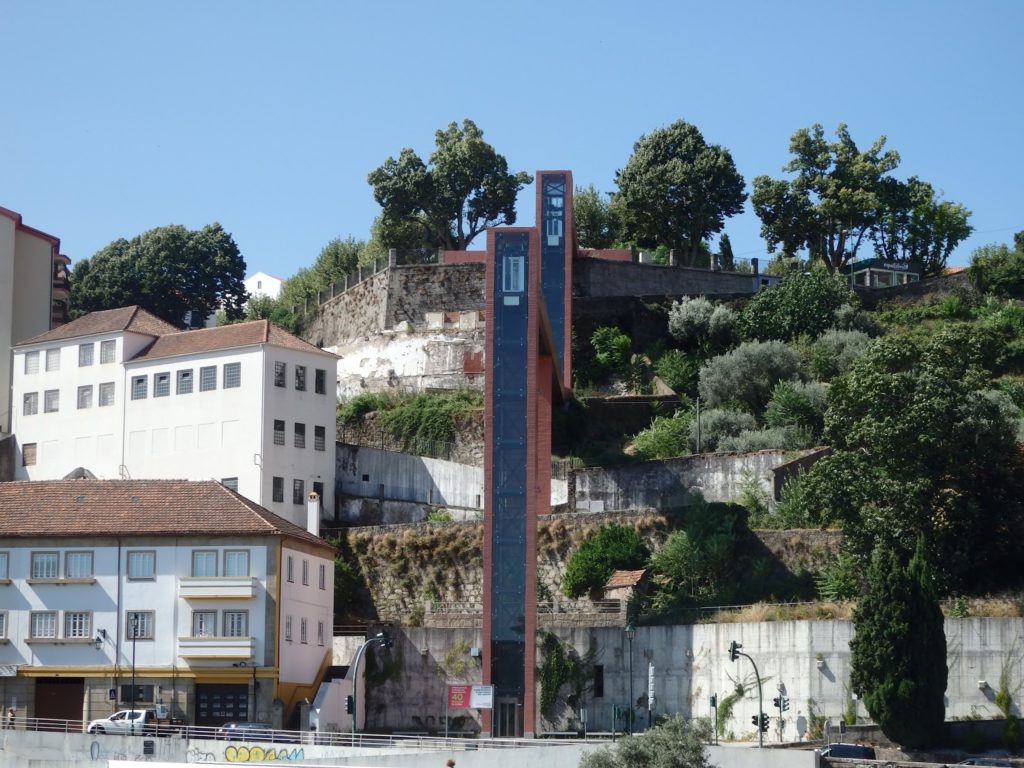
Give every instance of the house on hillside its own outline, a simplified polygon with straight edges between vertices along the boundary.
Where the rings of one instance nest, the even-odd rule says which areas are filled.
[[[268,274],[264,272],[256,272],[244,280],[244,285],[247,293],[250,297],[265,296],[275,300],[279,297],[284,281],[280,278]]]
[[[0,483],[0,666],[16,674],[0,679],[2,707],[17,707],[19,717],[90,720],[136,704],[167,707],[170,714],[194,725],[215,726],[234,719],[287,723],[297,701],[312,698],[331,659],[334,549],[315,534],[274,514],[216,482],[168,480],[63,480]]]
[[[16,437],[15,478],[23,480],[58,480],[80,466],[99,478],[214,479],[282,517],[304,524],[307,491],[316,491],[329,518],[334,516],[334,456],[336,356],[303,341],[264,320],[183,332],[137,306],[91,313],[15,346],[12,427]]]

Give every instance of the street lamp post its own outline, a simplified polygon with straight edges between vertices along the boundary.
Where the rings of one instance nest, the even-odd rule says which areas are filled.
[[[137,720],[135,710],[136,688],[136,640],[138,632],[138,614],[137,612],[132,615],[131,628],[132,650],[132,679],[130,697],[131,732],[134,734],[135,730],[135,725]]]
[[[359,665],[361,659],[366,649],[374,643],[379,643],[381,646],[389,648],[393,646],[393,639],[385,632],[378,632],[375,636],[364,643],[357,652],[353,662],[352,693],[352,728],[353,744],[357,729],[358,702],[357,695],[357,689]]]
[[[633,623],[628,623],[624,631],[629,644],[629,690],[628,731],[631,736],[633,732],[634,696],[633,681],[633,641],[636,631]]]

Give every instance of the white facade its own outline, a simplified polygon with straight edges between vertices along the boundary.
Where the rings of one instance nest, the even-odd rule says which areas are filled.
[[[221,334],[237,326],[172,334],[191,337],[168,349],[176,354],[160,355],[153,336],[127,331],[115,331],[20,346],[14,350],[13,431],[17,435],[16,480],[58,480],[81,466],[100,478],[219,480],[278,515],[304,526],[306,493],[318,490],[327,517],[334,517],[334,473],[336,357],[309,347],[309,351],[267,342],[202,350],[193,334]]]
[[[279,297],[283,284],[283,280],[263,272],[257,272],[244,280],[244,285],[247,293],[252,297],[261,295],[276,299]]]

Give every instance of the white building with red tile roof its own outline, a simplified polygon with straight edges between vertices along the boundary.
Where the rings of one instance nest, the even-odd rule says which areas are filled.
[[[4,708],[16,700],[20,717],[88,720],[137,704],[149,708],[161,705],[189,724],[215,726],[230,720],[281,721],[304,696],[312,699],[331,657],[334,549],[322,539],[216,483],[169,480],[64,480],[0,483],[0,665],[16,674],[3,678]]]
[[[305,524],[307,493],[317,491],[327,518],[334,518],[334,473],[336,356],[301,340],[264,320],[183,332],[136,306],[89,314],[16,345],[13,358],[12,429],[16,437],[15,480],[55,480],[83,467],[98,478],[217,480],[286,519]]]

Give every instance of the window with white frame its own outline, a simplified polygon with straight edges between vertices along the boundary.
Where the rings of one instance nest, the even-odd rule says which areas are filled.
[[[314,449],[318,451],[325,451],[326,437],[326,431],[324,426],[314,426]]]
[[[154,374],[153,393],[153,397],[165,397],[170,395],[170,372],[160,372]]]
[[[317,368],[315,371],[315,394],[326,394],[326,370]]]
[[[292,555],[288,555],[286,562],[286,578],[288,582],[294,582],[294,559]]]
[[[282,446],[285,445],[285,420],[273,419],[273,444]]]
[[[34,415],[38,413],[38,392],[26,392],[23,396],[23,415]]]
[[[101,342],[100,343],[100,364],[108,364],[116,362],[116,340],[106,340]]]
[[[300,644],[308,644],[308,619],[303,616],[300,620]]]
[[[31,555],[31,562],[30,577],[34,579],[57,579],[59,576],[59,565],[60,557],[58,552],[33,552]]]
[[[248,550],[226,550],[224,553],[224,576],[246,577],[250,575],[249,570],[249,554]]]
[[[221,483],[224,487],[236,492],[238,492],[238,477],[227,477],[221,479]]]
[[[0,551],[0,579],[9,579],[9,553],[5,551]]]
[[[293,637],[292,622],[292,615],[286,615],[285,620],[285,630],[284,628],[285,641],[291,642]]]
[[[93,385],[84,385],[77,388],[77,409],[88,409],[92,407],[93,401]]]
[[[138,639],[149,640],[154,638],[154,611],[126,611],[126,640]]]
[[[319,566],[319,590],[326,590],[326,565],[322,563]]]
[[[192,393],[193,389],[193,373],[192,369],[185,369],[177,371],[177,376],[176,393],[179,395]]]
[[[39,373],[39,367],[40,355],[39,351],[32,351],[30,352],[26,352],[24,358],[24,374],[30,375]]]
[[[294,447],[305,449],[305,424],[296,422],[294,425]]]
[[[98,406],[101,407],[113,406],[115,401],[115,382],[105,382],[99,384],[98,391]]]
[[[30,637],[34,639],[51,639],[57,637],[57,611],[32,611],[30,617]]]
[[[274,383],[275,387],[285,388],[286,384],[286,377],[287,365],[283,362],[275,361],[274,366]]]
[[[216,390],[217,386],[217,370],[216,366],[202,366],[200,369],[200,392],[207,391]]]
[[[155,561],[156,553],[152,550],[145,550],[141,551],[129,551],[127,554],[127,577],[130,579],[151,579],[155,578]]]
[[[27,443],[22,446],[22,466],[34,466],[37,462],[37,443]]]
[[[236,362],[234,363],[227,363],[223,365],[223,388],[236,388],[240,387],[240,380],[241,376],[240,363]]]
[[[306,391],[306,366],[296,365],[295,368],[295,389],[298,391]]]
[[[60,391],[55,389],[53,390],[46,390],[44,393],[44,413],[54,413],[59,411],[59,401]]]
[[[217,561],[218,559],[216,550],[195,550],[192,554],[192,577],[213,577],[217,576]]]
[[[132,377],[131,394],[131,400],[137,400],[146,399],[148,395],[148,375],[140,375]]]
[[[84,343],[79,345],[78,350],[78,361],[79,367],[84,367],[93,365],[94,359],[94,343]]]
[[[293,479],[293,504],[298,505],[305,504],[304,479]]]
[[[248,611],[225,611],[223,619],[224,623],[224,635],[228,637],[244,637],[248,636]]]
[[[525,259],[521,256],[507,256],[504,258],[503,271],[503,291],[507,293],[520,293],[524,291],[525,283]]]
[[[60,348],[46,349],[45,358],[45,370],[48,372],[60,371]]]
[[[303,559],[302,564],[302,585],[309,585],[309,559]]]
[[[65,611],[64,616],[64,637],[68,639],[92,639],[92,613],[89,611]]]
[[[89,551],[66,552],[65,559],[65,577],[69,579],[81,579],[92,578],[94,574],[93,567],[93,552]]]
[[[322,647],[325,643],[325,625],[323,620],[318,620],[317,637],[318,645]]]
[[[192,637],[211,637],[216,636],[216,611],[202,610],[192,612]]]

